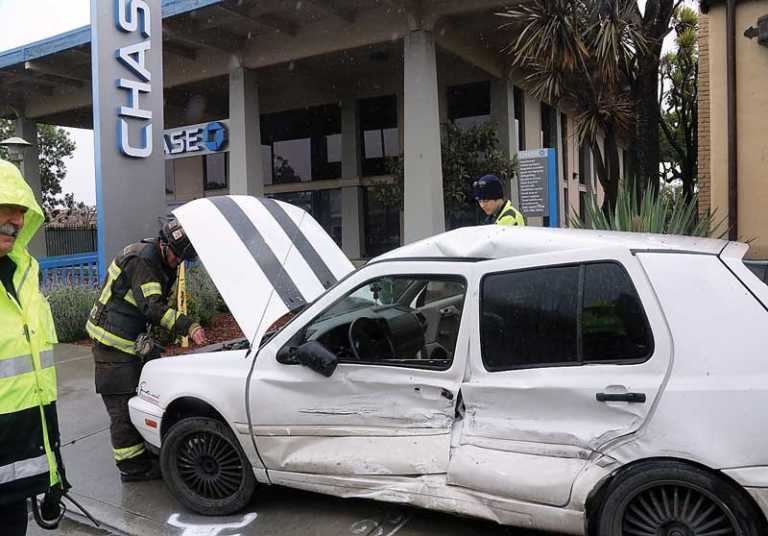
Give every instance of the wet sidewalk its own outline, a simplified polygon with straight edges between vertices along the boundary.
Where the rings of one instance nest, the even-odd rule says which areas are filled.
[[[58,407],[63,449],[62,453],[68,477],[73,486],[72,494],[109,532],[139,536],[169,535],[200,536],[232,535],[331,536],[420,536],[424,535],[459,536],[488,536],[533,534],[484,522],[366,500],[346,500],[277,487],[265,487],[259,490],[248,508],[237,516],[217,518],[199,516],[186,511],[170,494],[162,481],[122,484],[114,466],[108,432],[108,418],[100,397],[95,393],[93,385],[93,363],[89,347],[61,344],[55,350],[59,389]],[[72,508],[69,515],[78,522],[88,522]],[[98,534],[102,533],[85,531],[81,534]]]

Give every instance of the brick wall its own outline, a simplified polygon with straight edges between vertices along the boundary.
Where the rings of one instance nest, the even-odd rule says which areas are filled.
[[[698,171],[699,213],[702,214],[711,209],[711,175],[710,152],[711,145],[710,134],[710,85],[709,44],[709,16],[700,13],[698,34],[699,54],[698,99]]]

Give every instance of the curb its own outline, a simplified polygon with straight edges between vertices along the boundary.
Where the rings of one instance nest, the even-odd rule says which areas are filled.
[[[66,517],[75,522],[82,525],[107,531],[115,536],[138,536],[175,534],[175,532],[168,532],[168,527],[139,514],[123,510],[105,502],[78,494],[72,493],[77,501],[99,522],[100,526],[96,528],[91,521],[71,503],[67,503]]]

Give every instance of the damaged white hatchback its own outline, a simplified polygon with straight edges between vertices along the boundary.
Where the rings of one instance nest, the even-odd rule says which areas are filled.
[[[344,497],[365,497],[494,520],[500,523],[573,534],[618,535],[768,535],[768,376],[766,362],[768,288],[743,263],[748,246],[733,242],[668,236],[492,226],[459,229],[409,245],[375,259],[357,271],[311,216],[293,206],[267,199],[223,197],[197,200],[175,211],[243,332],[257,344],[150,362],[143,370],[138,396],[130,400],[131,418],[148,443],[159,447],[165,481],[181,503],[200,514],[224,515],[246,507],[257,485],[281,485]],[[267,332],[286,312],[293,318]]]

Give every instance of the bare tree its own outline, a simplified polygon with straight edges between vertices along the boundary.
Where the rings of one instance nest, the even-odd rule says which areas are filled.
[[[698,15],[692,8],[681,7],[676,11],[673,21],[676,34],[676,50],[665,55],[661,61],[661,81],[659,95],[660,124],[662,134],[660,146],[661,163],[663,169],[662,178],[668,182],[678,180],[682,182],[684,195],[690,199],[693,195],[697,178],[698,122],[697,84],[698,70],[697,30],[698,26]]]

